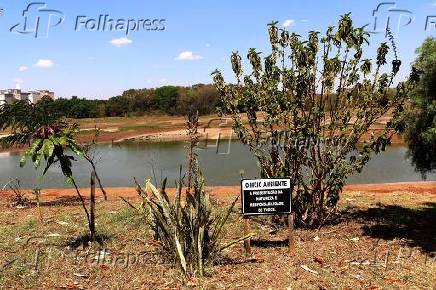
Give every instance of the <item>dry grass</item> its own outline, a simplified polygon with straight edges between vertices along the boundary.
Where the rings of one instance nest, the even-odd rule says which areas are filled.
[[[285,238],[287,233],[283,228],[271,235],[269,219],[253,219],[251,224],[256,236],[253,241],[253,256],[246,256],[240,244],[226,251],[223,258],[207,269],[208,275],[201,279],[193,278],[183,285],[179,274],[168,258],[161,253],[152,239],[143,219],[121,201],[99,202],[97,206],[97,226],[101,244],[84,247],[86,223],[79,204],[74,198],[59,198],[46,201],[43,208],[44,222],[39,222],[37,209],[33,207],[21,209],[9,207],[7,198],[0,199],[0,289],[155,289],[182,289],[186,288],[209,289],[436,289],[436,261],[434,255],[436,248],[436,199],[434,195],[424,194],[374,194],[353,192],[343,194],[340,205],[342,216],[319,231],[296,229],[296,249],[294,254],[288,254]],[[226,227],[225,235],[228,240],[241,235],[243,226],[239,214],[235,211]],[[229,203],[233,196],[226,195],[215,202],[221,207]]]

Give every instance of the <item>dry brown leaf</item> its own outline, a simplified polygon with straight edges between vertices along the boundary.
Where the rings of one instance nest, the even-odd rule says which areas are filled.
[[[108,265],[100,265],[100,268],[106,270],[110,268]]]
[[[314,262],[316,262],[320,264],[322,267],[325,263],[325,260],[321,257],[320,256],[316,256],[314,259]]]

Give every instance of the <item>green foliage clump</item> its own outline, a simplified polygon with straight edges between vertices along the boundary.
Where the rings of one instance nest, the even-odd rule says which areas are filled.
[[[0,138],[0,146],[9,147],[18,145],[29,144],[32,139],[35,132],[40,128],[49,126],[60,122],[60,115],[54,111],[48,110],[43,106],[39,106],[25,101],[19,101],[12,104],[0,104],[0,132],[7,129],[11,130],[11,134],[6,137]]]
[[[201,115],[213,113],[219,96],[216,89],[213,85],[197,84],[190,87],[172,86],[165,86],[154,89],[130,89],[125,91],[120,95],[111,97],[107,100],[87,99],[74,96],[68,99],[64,98],[53,99],[45,97],[34,106],[40,110],[59,117],[80,119],[83,118],[92,118],[113,117],[142,115],[157,112],[172,115],[185,115],[194,107]]]
[[[349,13],[339,19],[338,27],[330,26],[323,37],[319,32],[311,31],[306,39],[285,29],[279,29],[276,21],[268,25],[271,53],[262,58],[262,54],[253,48],[249,49],[247,56],[249,67],[246,71],[239,53],[235,51],[231,56],[231,64],[237,83],[226,83],[220,71],[213,72],[214,82],[221,95],[221,114],[230,116],[233,120],[233,127],[239,138],[250,150],[260,163],[261,177],[291,177],[295,186],[293,192],[293,206],[299,224],[309,226],[321,226],[334,211],[346,178],[356,172],[360,172],[365,164],[370,160],[371,154],[380,152],[389,144],[396,118],[387,124],[380,134],[368,134],[371,126],[389,111],[396,117],[402,111],[407,89],[406,84],[400,83],[393,96],[390,88],[402,62],[394,56],[390,69],[384,68],[389,60],[389,44],[383,43],[378,47],[375,61],[364,57],[364,47],[369,44],[369,34],[362,28],[354,27]]]
[[[178,96],[178,92],[177,87],[173,86],[165,86],[159,88],[155,90],[155,102],[158,108],[162,109],[164,111],[169,112],[174,108]]]
[[[36,169],[45,161],[45,167],[42,173],[41,178],[45,175],[49,168],[56,164],[59,164],[67,183],[73,185],[80,200],[86,215],[92,239],[95,239],[95,228],[93,200],[89,212],[86,206],[85,201],[73,177],[72,168],[75,159],[74,155],[83,158],[88,161],[92,169],[92,176],[96,178],[103,193],[106,199],[106,193],[96,172],[95,164],[90,152],[95,141],[90,145],[82,146],[77,143],[75,137],[79,130],[78,125],[74,123],[70,125],[62,119],[61,115],[53,113],[46,105],[49,100],[44,100],[39,104],[33,104],[23,101],[16,102],[12,104],[4,104],[0,105],[0,130],[11,129],[11,133],[9,136],[0,138],[0,145],[3,147],[10,147],[16,145],[23,145],[28,144],[29,146],[19,163],[22,168],[26,163],[28,159],[31,159]],[[39,201],[37,193],[38,206],[39,208]]]
[[[409,154],[417,170],[425,177],[427,173],[436,170],[436,38],[427,38],[417,51],[417,57],[414,62],[410,81],[415,85],[414,89],[411,94],[411,105],[405,114],[404,135],[409,147]]]
[[[34,134],[33,137],[32,144],[22,157],[20,161],[20,166],[23,167],[28,159],[30,158],[37,169],[41,165],[41,161],[45,160],[45,168],[42,174],[45,175],[47,171],[53,164],[58,163],[60,165],[62,172],[66,178],[66,182],[70,184],[74,184],[74,181],[72,171],[72,161],[75,160],[74,156],[66,154],[65,149],[68,149],[78,156],[83,157],[84,155],[83,149],[76,143],[75,136],[78,130],[78,126],[76,125],[68,126],[64,124],[58,124],[39,128]]]

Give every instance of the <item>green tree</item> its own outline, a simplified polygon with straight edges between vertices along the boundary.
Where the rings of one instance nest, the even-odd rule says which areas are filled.
[[[436,38],[430,37],[425,40],[421,46],[416,50],[417,56],[413,64],[411,81],[415,83],[415,87],[411,94],[411,105],[409,109],[406,113],[404,132],[404,136],[409,148],[409,154],[416,169],[425,177],[427,173],[436,170]]]
[[[177,112],[183,114],[187,114],[191,110],[198,111],[199,115],[209,114],[213,113],[215,109],[215,104],[219,98],[219,94],[216,88],[213,85],[197,84],[191,87],[185,88],[179,88],[179,97],[177,101]]]
[[[129,112],[142,113],[148,112],[154,109],[154,89],[130,89],[128,90],[123,92],[122,96],[128,99],[129,101]]]
[[[229,115],[233,121],[233,130],[259,161],[261,177],[291,177],[294,183],[293,206],[298,223],[309,226],[321,226],[327,218],[333,214],[346,178],[355,172],[359,172],[370,159],[372,152],[378,153],[385,148],[394,132],[390,126],[397,122],[388,123],[383,132],[377,136],[367,135],[371,125],[391,110],[396,117],[401,110],[406,94],[406,85],[400,83],[393,98],[388,92],[402,63],[395,56],[389,71],[384,68],[388,59],[389,45],[383,42],[378,48],[374,62],[362,56],[369,36],[363,29],[354,27],[349,13],[341,17],[337,27],[330,26],[324,36],[320,38],[319,32],[310,31],[307,39],[303,39],[298,35],[277,27],[277,22],[269,23],[269,34],[272,52],[262,59],[261,54],[253,48],[249,49],[247,56],[251,69],[245,73],[241,57],[237,51],[231,55],[232,68],[237,80],[236,84],[226,83],[220,71],[213,72],[215,84],[221,95],[221,114]],[[361,141],[364,146],[358,146]]]
[[[109,115],[110,116],[126,116],[129,111],[129,100],[125,97],[121,96],[117,96],[109,99],[107,103],[107,111]]]
[[[155,103],[158,109],[168,113],[173,114],[176,112],[175,107],[178,96],[178,88],[174,86],[164,86],[155,90]]]
[[[0,132],[7,129],[11,130],[11,134],[6,137],[0,138],[0,146],[5,147],[17,146],[29,144],[32,139],[34,134],[39,128],[46,127],[58,122],[62,115],[50,109],[49,102],[51,101],[46,101],[42,101],[35,105],[25,101],[19,101],[12,104],[0,104]]]
[[[68,124],[57,114],[53,114],[53,112],[45,106],[40,106],[23,101],[10,104],[4,104],[0,105],[0,130],[11,129],[12,135],[0,138],[0,146],[7,147],[29,144],[29,148],[22,157],[20,161],[20,167],[24,166],[28,159],[31,159],[36,169],[44,163],[44,169],[41,176],[42,177],[46,174],[49,168],[56,164],[59,164],[62,172],[66,179],[66,183],[73,185],[77,194],[80,199],[87,218],[91,241],[95,238],[95,226],[94,221],[86,206],[85,201],[79,189],[73,176],[72,167],[75,160],[75,156],[86,159],[95,171],[95,165],[89,154],[89,147],[80,146],[76,141],[75,137],[79,129],[77,124]],[[102,189],[99,177],[97,179]]]

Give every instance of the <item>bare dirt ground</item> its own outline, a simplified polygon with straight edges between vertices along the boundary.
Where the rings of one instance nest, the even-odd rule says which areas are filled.
[[[156,142],[167,141],[182,141],[187,140],[184,117],[160,115],[150,115],[138,117],[114,117],[90,119],[70,120],[76,122],[80,125],[81,130],[78,136],[78,141],[84,143],[89,143],[94,137],[96,127],[100,130],[98,138],[99,143],[121,142],[128,140],[135,140]],[[209,115],[200,117],[199,133],[203,139],[213,139],[222,138],[227,139],[231,137],[236,138],[231,127],[231,121],[228,119],[221,119],[216,115]],[[365,138],[372,134],[376,136],[381,132],[383,124],[389,120],[389,117],[383,117],[371,128],[371,132]],[[0,152],[18,152],[26,149],[26,146],[18,148],[0,149]],[[392,144],[405,144],[399,135],[394,135],[392,139]],[[8,133],[10,132],[0,132],[0,136]]]
[[[180,141],[187,140],[185,128],[185,118],[183,117],[160,115],[149,115],[138,117],[115,117],[88,119],[71,120],[71,122],[77,122],[80,126],[81,130],[77,138],[80,143],[89,143],[95,137],[95,129],[99,128],[98,143],[122,142],[128,140],[157,141]],[[215,115],[209,115],[200,117],[199,133],[205,138],[214,139],[219,138],[228,138],[232,133],[230,121],[224,121],[220,119]],[[0,152],[19,152],[25,150],[26,146],[21,147],[2,149],[0,147]],[[6,136],[10,131],[0,132],[0,136]]]
[[[207,275],[203,278],[193,277],[183,284],[178,271],[154,241],[144,218],[119,199],[120,194],[137,206],[140,202],[133,188],[108,188],[109,201],[105,202],[100,196],[98,200],[96,221],[101,243],[86,247],[82,246],[83,236],[86,231],[86,221],[79,203],[72,191],[55,189],[44,191],[42,198],[42,210],[43,220],[39,221],[39,212],[33,203],[24,208],[11,207],[10,195],[4,193],[0,199],[0,289],[343,289],[436,289],[436,182],[372,185],[355,185],[346,187],[338,206],[339,215],[320,230],[295,229],[296,247],[294,252],[288,253],[285,226],[273,232],[268,218],[252,218],[251,229],[255,236],[252,241],[252,255],[246,255],[241,244],[226,250],[221,258],[207,268]],[[218,209],[225,208],[239,193],[239,187],[208,187]],[[226,226],[222,244],[226,243],[242,235],[244,226],[238,208],[232,213]],[[33,195],[26,193],[28,199],[33,200]]]
[[[93,130],[96,127],[101,129],[101,133],[99,137],[99,142],[119,142],[127,140],[171,141],[182,140],[186,140],[185,121],[184,117],[159,115],[155,116],[132,117],[118,118],[110,118],[88,119],[78,120],[82,129],[81,138],[83,141],[92,136]],[[213,138],[218,135],[220,131],[228,137],[231,133],[231,122],[221,120],[215,115],[201,116],[199,122],[199,132],[206,137]]]
[[[150,117],[149,115],[144,117],[120,118],[86,119],[80,121],[81,127],[85,130],[91,130],[96,127],[101,128],[100,142],[120,142],[128,140],[155,141],[180,141],[187,140],[186,130],[184,128],[185,120],[183,117],[163,116]],[[201,134],[201,138],[213,139],[235,137],[231,127],[232,123],[230,119],[222,119],[215,115],[209,115],[200,117],[199,133]],[[383,117],[371,128],[371,132],[367,135],[373,134],[376,136],[382,131],[383,125],[391,118],[387,117]],[[392,139],[392,144],[403,144],[403,141],[399,135],[394,135]],[[88,138],[93,136],[82,132],[81,140],[86,142]],[[370,136],[363,136],[366,138]]]
[[[386,194],[391,193],[408,193],[436,195],[436,182],[430,181],[428,182],[408,182],[392,183],[370,184],[359,184],[347,185],[343,188],[345,192],[362,192],[370,194],[377,193],[382,193]],[[232,197],[237,197],[240,193],[240,186],[214,186],[212,187],[207,187],[211,195],[217,198]],[[104,189],[107,191],[109,199],[119,199],[120,197],[133,198],[137,196],[135,188],[131,187],[112,187]],[[76,194],[74,190],[61,188],[62,189],[44,189],[41,195],[47,198],[67,197],[75,196]],[[84,188],[82,192],[89,192],[90,188]],[[102,197],[101,192],[97,192],[97,197]]]

